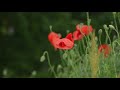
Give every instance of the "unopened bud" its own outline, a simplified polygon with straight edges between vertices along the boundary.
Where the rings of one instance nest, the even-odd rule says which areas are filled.
[[[110,28],[114,30],[115,30],[115,27],[113,25],[109,25]]]
[[[80,23],[80,26],[83,26],[84,24],[85,23]]]
[[[45,56],[44,55],[40,58],[40,62],[44,62],[45,60]]]
[[[57,68],[58,70],[62,69],[62,66],[60,65],[59,64]]]
[[[70,30],[65,31],[68,33],[66,34],[70,33]]]
[[[102,29],[99,29],[98,34],[102,34]]]
[[[60,72],[62,68],[62,66],[60,65],[58,65],[57,70],[57,72]]]
[[[5,69],[3,71],[3,76],[7,76],[8,71],[9,70]]]
[[[38,73],[34,70],[35,71],[32,71],[31,75],[34,76]]]
[[[58,35],[61,39],[62,35],[59,33],[58,34]]]
[[[105,23],[103,26],[105,30],[108,30],[109,29]]]
[[[95,40],[98,41],[98,39],[99,38],[95,37]]]
[[[116,13],[117,12],[113,12],[114,16]]]
[[[52,25],[49,26],[51,33],[52,31]]]

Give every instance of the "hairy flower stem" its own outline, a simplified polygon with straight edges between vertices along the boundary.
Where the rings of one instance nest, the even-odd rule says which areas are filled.
[[[108,40],[108,38],[111,45],[111,40],[109,34],[108,35],[108,30],[105,29],[106,35],[107,35],[106,40],[106,44]]]
[[[101,33],[99,36],[99,41],[101,46]]]
[[[74,66],[71,62],[69,62],[72,68],[76,75],[76,77],[79,77],[79,75],[76,70]]]
[[[119,39],[119,35],[118,28],[116,18],[116,13],[113,12],[113,16],[116,29],[115,30],[117,33]]]
[[[51,69],[56,79],[57,77],[57,76],[50,62],[50,60],[49,55],[47,51],[46,51],[42,54],[45,55],[46,53],[47,57],[47,58],[49,66]]]
[[[87,16],[87,20],[88,30],[90,33],[90,26],[89,28],[91,21],[91,19],[89,17],[89,12],[86,12]],[[90,37],[88,37],[89,42],[90,41]]]

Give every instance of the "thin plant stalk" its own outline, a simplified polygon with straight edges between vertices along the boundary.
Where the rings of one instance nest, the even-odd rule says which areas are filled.
[[[47,51],[45,51],[43,55],[47,54],[45,55],[47,55],[48,64],[50,67],[55,77],[56,79],[57,77],[57,75],[52,67],[52,64],[51,66],[49,55]]]

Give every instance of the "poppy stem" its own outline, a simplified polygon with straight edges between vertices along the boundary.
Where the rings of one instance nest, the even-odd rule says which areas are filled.
[[[111,45],[111,40],[109,34],[108,35],[108,30],[105,29],[106,35],[107,35],[106,40],[106,44],[109,38],[109,40]],[[108,38],[107,39],[107,37],[108,37]]]
[[[114,61],[114,65],[113,63],[115,72],[115,76],[117,79],[117,72],[116,67],[115,60],[112,61]]]
[[[49,55],[47,51],[46,51],[42,54],[45,55],[46,53],[47,57],[48,63],[55,77],[56,79],[57,77],[57,76],[50,62],[50,60]]]
[[[80,52],[81,48],[81,45],[79,40],[78,43],[78,49],[81,56],[81,50]]]
[[[119,39],[119,34],[117,25],[116,16],[116,12],[113,12],[113,16],[116,29],[115,30],[117,33]]]
[[[90,26],[89,28],[91,21],[91,19],[89,17],[89,12],[86,12],[87,18],[88,31],[90,32]],[[87,37],[88,41],[90,41],[90,37],[89,36]]]
[[[87,16],[87,23],[89,27],[90,24],[89,13],[90,12],[86,12]]]
[[[83,38],[82,43],[83,49],[83,53],[85,53],[85,47],[86,49],[84,40]]]
[[[99,36],[99,41],[101,46],[101,33]]]
[[[63,49],[63,51],[61,50],[59,50],[61,58],[61,60],[64,67],[67,63],[66,64],[66,60],[63,59],[63,54],[68,52],[65,51],[65,53]]]
[[[79,77],[79,75],[78,72],[76,71],[76,69],[73,64],[70,60],[72,59],[67,60],[69,61],[69,63],[71,66],[76,75],[76,77]],[[73,58],[72,58],[73,59]]]

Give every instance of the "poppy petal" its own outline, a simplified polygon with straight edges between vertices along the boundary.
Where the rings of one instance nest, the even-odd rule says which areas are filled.
[[[99,52],[103,52],[105,57],[109,57],[107,56],[109,55],[111,50],[110,46],[106,44],[103,44],[99,46],[98,50]]]
[[[81,34],[80,31],[74,31],[73,34],[73,39],[76,40],[80,40],[85,36]]]
[[[72,37],[72,33],[70,33],[65,37],[68,39],[73,42],[74,42],[74,41]]]
[[[81,32],[81,33],[85,35],[89,35],[91,31],[92,33],[93,29],[92,26],[82,25],[81,27],[78,23],[78,25],[76,25],[76,30]]]
[[[51,32],[48,36],[48,39],[53,46],[53,40],[57,38],[58,38],[62,37],[60,36],[56,33],[55,32]]]
[[[66,38],[62,38],[64,39],[60,39],[55,42],[55,47],[61,49],[71,49],[74,45],[74,43],[68,39]]]

